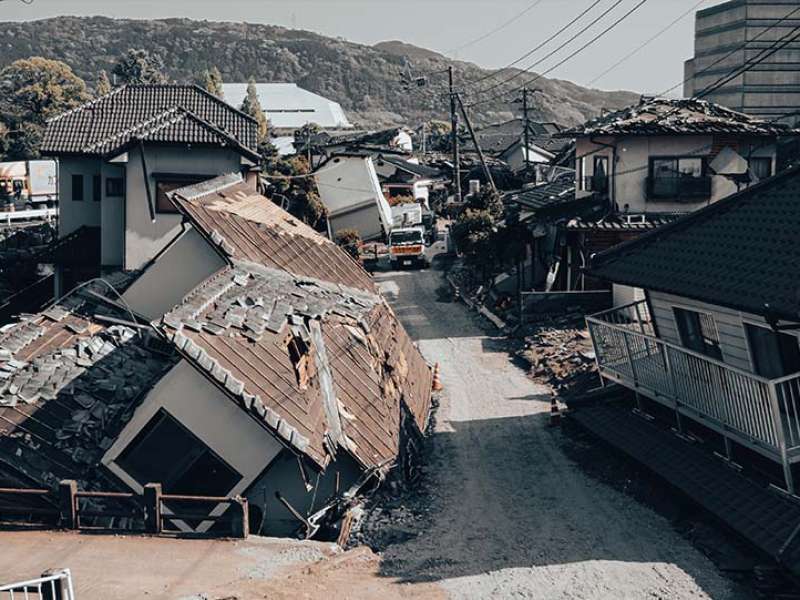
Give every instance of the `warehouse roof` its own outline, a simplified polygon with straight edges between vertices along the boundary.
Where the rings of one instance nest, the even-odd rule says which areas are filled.
[[[797,233],[800,228],[800,171],[794,168],[630,241],[595,256],[589,270],[593,275],[619,283],[670,293],[752,313],[777,316],[795,320],[800,316],[800,249],[796,243]]]
[[[107,156],[122,151],[132,143],[142,141],[206,144],[233,148],[253,159],[257,159],[257,124],[251,117],[237,110],[198,86],[188,85],[163,84],[159,85],[126,85],[48,121],[41,151],[45,155],[72,155]]]
[[[643,98],[640,104],[609,113],[601,117],[589,121],[583,125],[560,132],[555,136],[564,137],[615,135],[736,134],[770,136],[794,133],[790,127],[781,123],[770,123],[704,100],[684,99]]]

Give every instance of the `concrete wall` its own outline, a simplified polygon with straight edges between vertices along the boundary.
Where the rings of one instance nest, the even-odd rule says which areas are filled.
[[[59,236],[63,237],[73,232],[83,226],[92,226],[99,227],[101,223],[101,202],[97,202],[92,199],[92,177],[101,174],[102,168],[100,159],[92,158],[61,158],[58,163],[59,175]],[[84,175],[84,201],[72,201],[72,175]]]
[[[125,293],[123,297],[133,310],[151,320],[158,319],[175,306],[193,289],[207,278],[225,266],[225,262],[195,229],[189,226],[145,271]]]
[[[149,393],[101,461],[105,465],[134,491],[141,493],[143,487],[117,465],[115,460],[140,431],[160,409],[164,409],[203,442],[230,466],[242,475],[242,480],[226,495],[237,495],[243,493],[262,473],[264,469],[278,454],[282,448],[275,438],[183,359],[166,374]]]
[[[577,140],[577,156],[584,156],[578,159],[577,174],[578,189],[581,189],[582,179],[594,175],[594,157],[603,156],[608,157],[609,171],[616,174],[611,181],[610,192],[620,211],[624,212],[627,206],[629,213],[661,213],[690,212],[736,192],[737,186],[725,177],[713,176],[711,196],[709,198],[680,202],[668,199],[648,200],[646,187],[649,174],[649,159],[656,157],[685,156],[706,157],[710,163],[714,140],[712,136],[628,136],[620,138],[595,138],[595,144],[587,138]],[[774,160],[776,152],[775,144],[771,142],[761,148],[757,139],[753,157],[770,156]],[[750,154],[750,142],[735,150],[746,156]],[[602,145],[615,144],[616,151]]]
[[[151,219],[142,167],[140,149],[130,150],[126,173],[125,251],[124,264],[125,269],[139,269],[156,255],[177,235],[182,218],[176,214],[157,213],[155,221]],[[236,152],[224,149],[166,146],[154,146],[144,149],[149,176],[148,181],[155,204],[156,188],[152,173],[166,173],[216,176],[241,170],[241,157]]]

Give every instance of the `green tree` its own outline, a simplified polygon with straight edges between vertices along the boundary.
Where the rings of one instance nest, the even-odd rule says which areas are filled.
[[[112,86],[107,73],[105,70],[101,70],[95,85],[95,95],[98,97],[106,95],[112,91]]]
[[[65,63],[38,57],[32,57],[15,61],[0,71],[0,121],[7,132],[4,137],[7,157],[16,159],[37,158],[46,120],[81,104],[90,98],[85,84]]]
[[[361,239],[358,231],[351,229],[345,229],[338,231],[335,237],[335,242],[346,252],[356,260],[360,259],[360,251]]]
[[[159,55],[150,54],[146,49],[129,49],[119,60],[111,72],[116,75],[122,84],[162,84],[167,82],[167,78],[164,74],[164,61]]]
[[[208,92],[220,98],[224,98],[223,85],[223,79],[219,70],[216,66],[203,72],[201,84]]]
[[[295,156],[288,159],[278,156],[276,152],[262,163],[262,170],[270,184],[268,194],[276,203],[286,205],[289,213],[301,220],[310,226],[319,230],[323,228],[326,222],[327,212],[325,207],[321,200],[307,160],[301,156]]]
[[[261,142],[267,139],[268,131],[268,122],[259,100],[254,78],[251,77],[248,83],[246,96],[241,107],[242,112],[251,116],[258,122],[258,140]]]

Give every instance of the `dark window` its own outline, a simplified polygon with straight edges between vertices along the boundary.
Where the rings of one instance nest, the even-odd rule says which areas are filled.
[[[109,197],[122,197],[124,194],[124,179],[117,177],[106,177],[106,195]]]
[[[72,201],[84,201],[84,180],[83,175],[72,175],[71,182],[72,180]]]
[[[92,195],[93,201],[100,202],[102,198],[102,180],[100,175],[94,175],[92,179]]]
[[[117,464],[140,484],[161,483],[166,493],[199,495],[226,496],[241,479],[241,475],[229,466],[187,429],[165,411],[161,409],[139,433],[116,460]]]
[[[676,321],[683,346],[694,351],[718,360],[722,360],[722,354],[719,337],[715,321],[712,315],[683,309],[675,307],[674,312]]]
[[[750,174],[759,180],[766,179],[772,175],[772,159],[769,157],[755,157],[749,159],[749,166]]]
[[[745,324],[751,355],[756,373],[761,376],[772,379],[800,372],[800,348],[797,337],[781,332],[776,332],[768,328]]]
[[[209,179],[212,176],[178,175],[161,176],[156,174],[156,208],[158,213],[177,213],[178,211],[174,204],[170,201],[167,195],[171,191]]]
[[[706,175],[705,160],[701,157],[660,157],[650,159],[650,175],[648,183],[648,197],[652,199],[679,199],[683,197],[697,198],[711,196],[711,178]]]

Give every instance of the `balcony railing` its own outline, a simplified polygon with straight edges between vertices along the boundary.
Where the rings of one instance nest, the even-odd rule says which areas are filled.
[[[617,382],[706,425],[776,461],[782,462],[785,471],[792,458],[800,458],[800,373],[772,381],[657,338],[645,302],[639,302],[587,317],[601,375]]]
[[[668,177],[657,176],[647,178],[647,196],[649,200],[672,200],[676,201],[687,200],[693,201],[699,199],[706,199],[710,197],[712,192],[712,177],[708,176],[694,177],[690,176]]]

